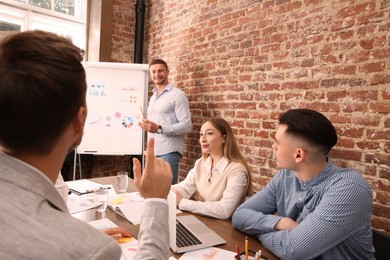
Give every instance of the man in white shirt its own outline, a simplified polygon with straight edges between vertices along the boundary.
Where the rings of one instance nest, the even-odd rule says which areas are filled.
[[[176,184],[178,179],[179,161],[183,154],[184,146],[184,136],[192,131],[191,117],[188,99],[184,92],[174,86],[168,80],[169,71],[167,63],[163,60],[159,59],[155,59],[150,64],[150,73],[152,81],[155,83],[155,88],[153,88],[153,94],[150,100],[147,113],[147,118],[138,124],[144,131],[148,132],[148,138],[155,138],[156,146],[155,154],[166,161],[171,165],[173,176],[172,184]]]

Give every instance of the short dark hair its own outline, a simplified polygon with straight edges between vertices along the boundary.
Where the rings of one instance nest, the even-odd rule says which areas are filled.
[[[86,106],[86,82],[85,71],[81,63],[82,59],[79,48],[72,44],[70,40],[52,33],[36,30],[38,31],[29,31],[13,34],[5,38],[0,44],[0,145],[16,153],[48,154],[57,140],[77,114],[81,106]]]
[[[165,69],[169,70],[168,67],[167,63],[163,60],[161,59],[153,59],[151,63],[149,64],[149,68],[153,65],[158,64],[162,64],[167,68]]]
[[[325,155],[327,155],[331,149],[337,142],[338,139],[336,130],[331,122],[322,114],[316,111],[308,109],[292,109],[280,115],[279,119],[279,123],[282,124],[287,125],[286,133],[308,141],[308,142],[321,148]]]

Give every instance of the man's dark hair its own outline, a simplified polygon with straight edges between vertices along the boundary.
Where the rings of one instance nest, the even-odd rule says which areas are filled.
[[[153,59],[151,63],[149,64],[149,68],[153,65],[158,64],[162,64],[167,68],[165,69],[169,70],[168,67],[167,63],[163,60],[161,59]]]
[[[311,144],[315,145],[321,148],[325,155],[327,155],[331,149],[337,142],[337,133],[332,123],[322,114],[316,111],[308,109],[292,109],[280,115],[279,119],[279,123],[282,124],[287,125],[286,133],[299,138],[306,140]]]
[[[72,120],[77,114],[81,106],[85,106],[86,86],[85,72],[81,63],[82,59],[79,48],[72,44],[70,40],[52,33],[41,31],[28,31],[7,36],[0,44],[0,144],[15,153],[47,154]]]

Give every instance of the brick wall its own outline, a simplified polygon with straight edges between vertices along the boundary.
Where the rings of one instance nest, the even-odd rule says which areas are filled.
[[[111,58],[112,62],[127,62],[134,63],[134,48],[135,40],[134,42],[135,26],[135,0],[112,0],[113,4],[112,29],[112,38],[111,45],[112,53]]]
[[[337,165],[358,169],[373,189],[374,199],[372,224],[374,228],[390,231],[390,56],[390,0],[270,0],[202,0],[196,1],[182,0],[147,1],[147,23],[145,36],[147,52],[144,62],[157,57],[165,59],[169,63],[171,81],[188,94],[195,132],[188,135],[184,157],[181,161],[180,174],[183,178],[201,153],[196,132],[204,118],[211,116],[220,116],[231,122],[244,155],[251,167],[254,191],[261,189],[276,172],[271,146],[279,113],[291,108],[312,108],[324,113],[336,126],[340,140],[330,154]],[[135,1],[114,0],[113,61],[132,62],[133,40],[127,36],[133,37],[134,11]],[[119,45],[128,42],[127,47]],[[129,6],[127,10],[123,9],[124,5]]]

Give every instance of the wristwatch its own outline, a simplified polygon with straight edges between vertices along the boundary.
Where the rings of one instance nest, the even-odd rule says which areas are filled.
[[[163,133],[161,125],[159,125],[157,130],[157,134],[162,134]]]

